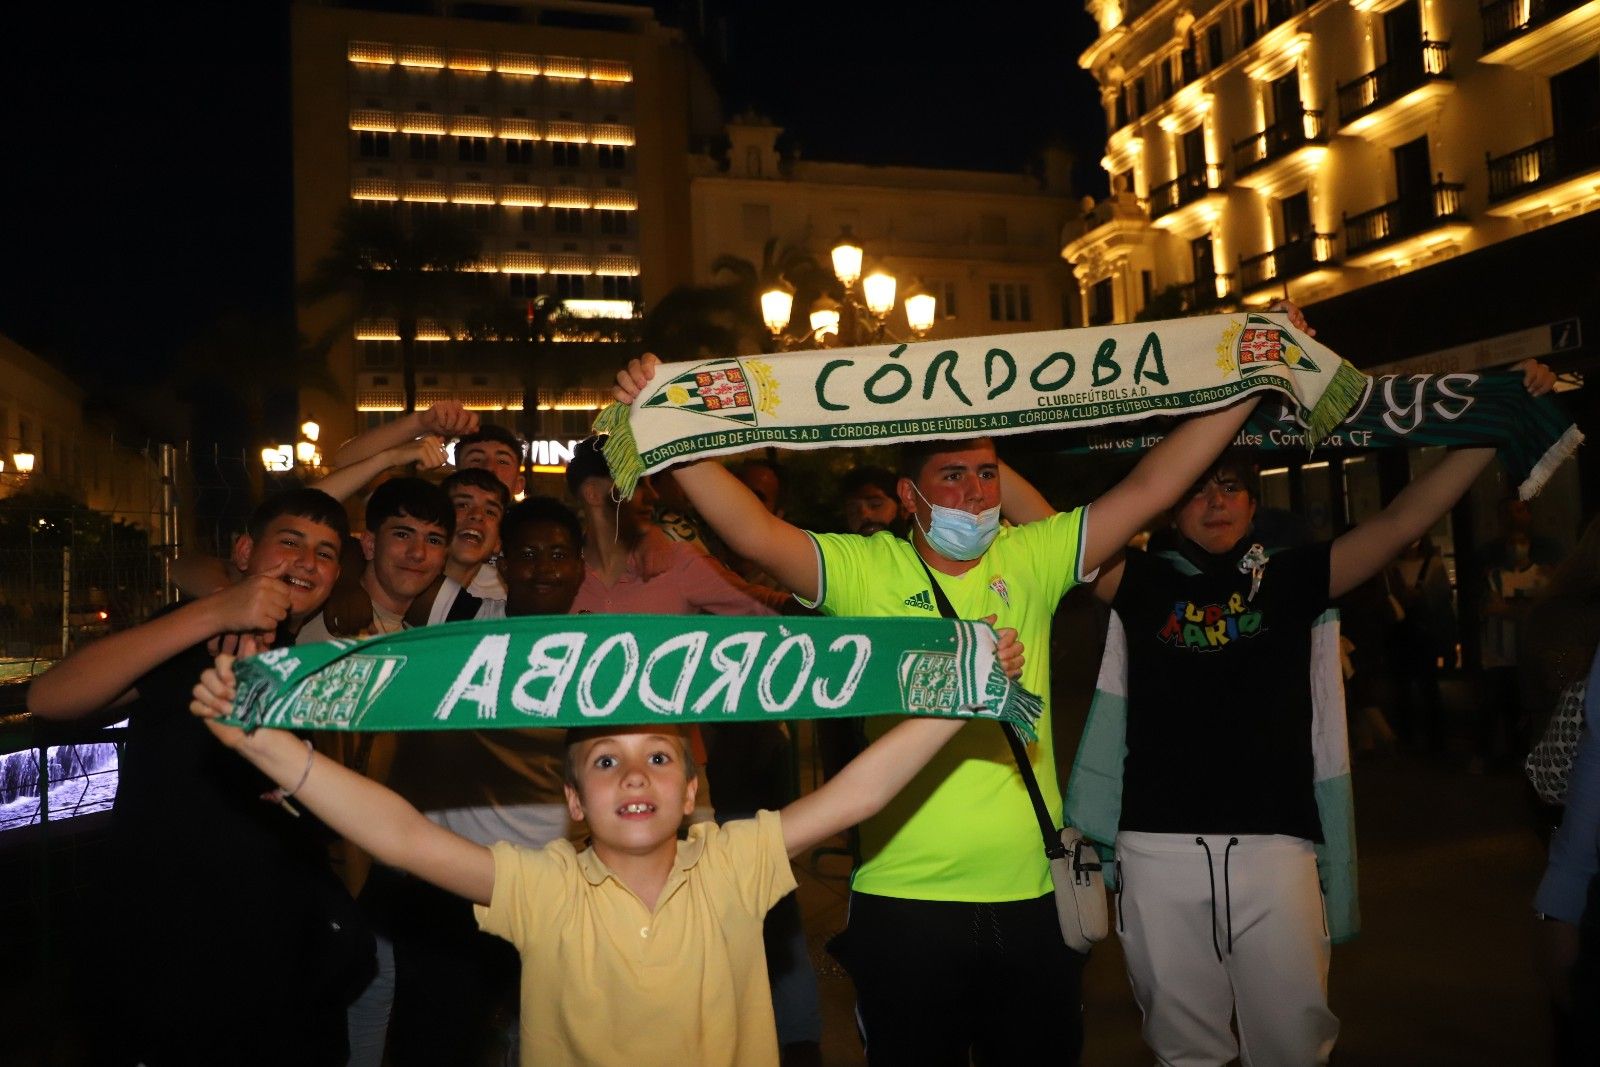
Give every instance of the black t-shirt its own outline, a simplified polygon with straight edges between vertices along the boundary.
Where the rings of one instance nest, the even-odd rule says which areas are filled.
[[[328,1028],[343,1016],[343,1003],[328,986],[328,916],[340,912],[342,888],[327,869],[324,829],[304,810],[299,818],[259,798],[275,784],[221,743],[189,709],[192,688],[212,658],[197,645],[156,666],[135,684],[140,698],[129,707],[130,725],[113,820],[117,869],[107,904],[119,918],[111,962],[130,1030],[131,1049],[153,1064],[204,1062],[338,1062],[343,1035]]]
[[[1310,668],[1312,623],[1329,607],[1329,544],[1279,551],[1265,564],[1259,589],[1251,597],[1251,577],[1236,566],[1247,544],[1224,557],[1208,559],[1199,574],[1181,572],[1171,559],[1130,551],[1113,605],[1126,630],[1128,654],[1128,714],[1121,829],[1156,833],[1283,834],[1321,842],[1321,828],[1314,797]]]

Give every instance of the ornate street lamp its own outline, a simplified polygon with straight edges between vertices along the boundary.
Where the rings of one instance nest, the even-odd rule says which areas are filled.
[[[849,227],[845,226],[831,251],[831,258],[835,274],[846,290],[853,287],[861,275],[864,251],[855,241]]]

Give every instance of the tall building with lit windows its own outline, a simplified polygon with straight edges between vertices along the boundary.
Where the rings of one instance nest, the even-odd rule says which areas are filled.
[[[1072,263],[1088,322],[1127,321],[1155,302],[1165,315],[1227,301],[1258,305],[1286,295],[1307,306],[1367,289],[1499,246],[1506,252],[1525,246],[1530,270],[1547,266],[1558,237],[1521,247],[1527,236],[1583,219],[1577,230],[1593,239],[1600,180],[1600,4],[1588,0],[1339,0],[1086,0],[1100,33],[1079,61],[1098,80],[1109,132],[1103,161],[1114,193],[1069,234],[1062,253]],[[1450,279],[1459,298],[1459,270],[1433,276]],[[1389,359],[1418,354],[1387,349]]]
[[[481,241],[480,270],[511,315],[543,295],[561,299],[569,315],[614,325],[689,276],[686,173],[693,75],[687,46],[647,8],[569,0],[440,5],[440,15],[397,14],[307,2],[293,7],[293,133],[296,273],[303,283],[333,247],[342,216],[352,210],[394,211],[409,226],[445,216],[466,222]],[[417,322],[418,407],[453,396],[497,423],[519,426],[533,438],[566,440],[585,433],[616,360],[578,322],[536,357],[559,361],[566,386],[539,390],[536,412],[524,413],[524,380],[516,361],[459,340],[459,324],[422,317]],[[352,308],[336,299],[301,307],[301,332],[311,339],[332,334],[331,382],[301,388],[301,417],[318,420],[331,441],[394,417],[404,406],[397,323],[385,308]],[[571,386],[574,360],[587,384]]]
[[[1087,322],[1167,317],[1220,307],[1260,306],[1285,295],[1302,305],[1325,343],[1365,370],[1401,376],[1390,387],[1403,402],[1410,373],[1476,372],[1539,356],[1565,376],[1567,409],[1590,434],[1600,422],[1600,390],[1579,387],[1600,336],[1600,0],[1085,0],[1099,33],[1079,61],[1098,81],[1109,132],[1103,160],[1113,191],[1065,233],[1062,254],[1072,265]],[[1287,456],[1283,467],[1263,472],[1262,502],[1296,510],[1324,537],[1367,516],[1437,457],[1421,450],[1392,449],[1366,456]],[[1501,535],[1500,503],[1511,489],[1494,466],[1432,536],[1457,574],[1466,662],[1472,663],[1473,605],[1481,595],[1483,557],[1473,550]],[[1600,502],[1600,463],[1587,448],[1535,500],[1536,529],[1569,545]]]

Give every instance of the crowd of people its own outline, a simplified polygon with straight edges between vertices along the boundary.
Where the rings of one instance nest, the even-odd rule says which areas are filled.
[[[828,947],[854,981],[859,1032],[871,1064],[1078,1062],[1083,956],[1062,939],[1048,859],[1017,760],[1025,758],[1048,806],[1112,848],[1115,921],[1148,1046],[1161,1064],[1327,1063],[1339,1030],[1327,1000],[1330,945],[1349,926],[1354,863],[1343,702],[1326,699],[1341,658],[1326,621],[1337,600],[1381,606],[1381,628],[1352,642],[1356,678],[1390,677],[1390,689],[1351,685],[1356,737],[1394,738],[1381,709],[1396,708],[1403,741],[1437,743],[1438,697],[1431,675],[1455,640],[1442,624],[1450,589],[1426,534],[1494,458],[1492,448],[1455,450],[1373,516],[1327,543],[1289,543],[1257,522],[1259,481],[1251,458],[1229,449],[1255,401],[1185,419],[1098,499],[1060,510],[1000,460],[989,438],[909,443],[895,470],[858,466],[838,486],[842,533],[806,531],[785,519],[782,468],[765,458],[687,463],[657,474],[620,502],[598,438],[583,442],[565,473],[570,502],[525,494],[521,440],[449,401],[399,419],[341,446],[321,484],[268,496],[225,560],[186,560],[179,573],[189,597],[145,623],[83,646],[32,684],[30,710],[51,719],[127,714],[131,723],[116,814],[118,928],[106,974],[98,1060],[109,1063],[486,1064],[764,1064],[820,1062],[821,1012],[789,859],[856,827],[848,925]],[[242,732],[221,722],[235,693],[234,660],[285,644],[379,635],[470,619],[619,613],[940,617],[987,621],[998,630],[1001,665],[1045,703],[1035,741],[1015,754],[995,722],[874,718],[817,731],[825,782],[797,797],[789,731],[781,724],[429,731],[421,734]],[[1079,584],[1109,609],[1110,636],[1096,713],[1122,746],[1100,764],[1087,737],[1070,780],[1055,767],[1048,635],[1058,601]],[[1600,748],[1585,731],[1540,908],[1561,928],[1594,918]],[[1535,539],[1513,526],[1490,564],[1488,624],[1515,665],[1515,637],[1549,572]],[[1594,923],[1564,940],[1560,1005],[1600,1006]],[[1587,674],[1600,623],[1592,626],[1542,684],[1560,695]],[[617,374],[616,399],[629,403],[654,378],[656,360],[644,356]],[[1052,1026],[1019,1025],[1019,1012],[1048,1004]],[[1493,754],[1511,727],[1490,720],[1480,741]],[[1553,376],[1529,363],[1527,389],[1548,392]],[[1597,570],[1591,558],[1575,613],[1588,609]],[[362,496],[363,529],[351,532],[345,501]]]

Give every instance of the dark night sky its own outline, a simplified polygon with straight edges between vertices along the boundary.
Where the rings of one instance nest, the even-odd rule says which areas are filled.
[[[0,170],[5,209],[0,225],[0,331],[106,394],[161,383],[186,340],[226,314],[292,315],[287,2],[281,0],[195,6],[5,5],[0,36],[9,46],[2,90],[16,152]],[[1079,148],[1079,182],[1094,182],[1103,130],[1093,83],[1075,61],[1094,30],[1077,4],[898,5],[822,0],[805,6],[726,0],[657,4],[669,24],[692,26],[702,9],[727,62],[711,58],[729,112],[752,104],[789,129],[807,158],[1020,171],[1052,136]]]

